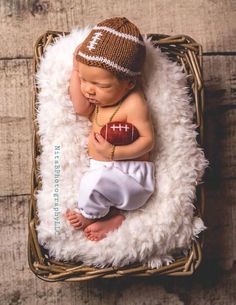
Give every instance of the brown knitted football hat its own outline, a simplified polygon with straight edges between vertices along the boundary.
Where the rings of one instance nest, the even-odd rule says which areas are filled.
[[[115,17],[101,22],[95,26],[80,46],[77,56],[77,60],[87,65],[100,67],[110,71],[118,77],[122,79],[134,79],[141,75],[141,71],[145,57],[145,44],[138,28],[125,17]]]

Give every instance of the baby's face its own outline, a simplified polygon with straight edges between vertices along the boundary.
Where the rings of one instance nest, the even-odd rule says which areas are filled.
[[[110,72],[102,68],[90,66],[84,64],[79,61],[79,75],[81,82],[81,92],[88,100],[91,103],[102,106],[111,106],[115,104],[133,87],[132,83],[126,80],[119,80]]]

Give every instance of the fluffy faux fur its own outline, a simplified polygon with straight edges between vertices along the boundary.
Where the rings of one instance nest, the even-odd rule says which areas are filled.
[[[196,185],[200,182],[207,164],[203,151],[196,143],[196,127],[192,122],[194,110],[190,103],[190,99],[186,85],[186,76],[183,72],[181,67],[171,61],[145,37],[147,53],[143,74],[144,89],[153,118],[156,136],[152,159],[155,163],[156,177],[156,189],[154,194],[145,206],[139,210],[125,213],[126,219],[118,230],[112,232],[104,239],[98,242],[89,241],[84,236],[83,232],[74,230],[62,215],[68,208],[72,209],[76,208],[77,194],[80,180],[88,165],[88,158],[86,146],[90,124],[87,119],[75,115],[68,93],[69,82],[72,66],[73,52],[77,45],[82,42],[91,30],[87,28],[73,30],[69,36],[59,38],[54,45],[50,45],[42,58],[36,77],[36,83],[39,88],[37,121],[39,125],[39,134],[42,147],[42,152],[40,156],[40,174],[42,178],[42,189],[36,193],[40,223],[37,228],[39,242],[57,259],[82,261],[86,264],[103,267],[108,265],[121,266],[138,261],[151,267],[157,267],[172,260],[171,254],[177,249],[187,249],[190,245],[192,240],[205,228],[201,219],[193,216]],[[58,196],[55,202],[55,192]]]

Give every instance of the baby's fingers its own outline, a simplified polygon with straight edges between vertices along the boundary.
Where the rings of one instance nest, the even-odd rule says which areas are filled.
[[[98,133],[94,133],[96,134],[94,135],[97,142],[101,143],[105,143],[103,142],[106,141],[102,136],[102,135]]]
[[[75,219],[76,218],[69,220],[71,224],[73,224],[80,223],[80,222],[77,218]]]
[[[78,219],[76,215],[71,215],[67,216],[68,221],[69,220],[73,220],[76,219],[77,220]]]

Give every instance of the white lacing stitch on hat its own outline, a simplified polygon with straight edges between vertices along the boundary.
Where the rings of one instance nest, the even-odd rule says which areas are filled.
[[[95,45],[97,45],[98,41],[98,40],[102,39],[100,38],[102,35],[102,33],[100,32],[95,32],[90,41],[89,42],[88,46],[87,47],[90,51],[95,49]]]
[[[107,31],[115,35],[132,41],[136,43],[140,44],[144,46],[144,42],[140,40],[136,37],[132,35],[119,32],[109,27],[103,26],[96,26],[92,29],[95,30],[102,30]]]
[[[102,62],[112,67],[117,70],[125,73],[131,76],[134,76],[141,75],[141,72],[135,72],[128,69],[119,65],[108,59],[104,57],[99,56],[95,56],[87,55],[79,51],[78,55],[86,59],[86,60],[90,60],[95,61]]]

